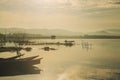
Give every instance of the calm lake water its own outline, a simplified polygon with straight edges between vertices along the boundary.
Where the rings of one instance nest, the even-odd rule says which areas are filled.
[[[43,58],[40,65],[35,65],[41,69],[42,69],[41,74],[29,75],[25,75],[5,77],[0,77],[0,80],[120,80],[120,41],[118,38],[117,40],[113,39],[75,39],[75,45],[70,47],[62,46],[64,45],[59,46],[55,45],[51,45],[48,47],[56,48],[57,50],[44,51],[42,48],[46,46],[47,45],[37,45],[32,46],[32,51],[30,52],[20,51],[25,54],[24,58],[25,57],[34,55],[38,55]],[[59,39],[53,40],[45,39],[47,40],[40,39],[35,41],[42,42],[59,42],[57,41],[63,42],[66,40],[64,39]],[[1,52],[0,57],[9,57],[17,54],[13,53],[5,52],[7,53],[2,53]],[[88,46],[85,46],[86,45]]]

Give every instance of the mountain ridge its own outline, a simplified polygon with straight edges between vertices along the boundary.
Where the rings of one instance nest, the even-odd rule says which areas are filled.
[[[83,34],[79,32],[68,31],[70,30],[58,29],[31,29],[17,28],[0,28],[0,33],[22,33],[35,34],[40,34],[44,36],[56,35],[61,36],[77,36]]]
[[[105,29],[107,30],[103,30],[92,32],[86,34],[90,35],[109,35],[116,36],[120,36],[120,29]]]
[[[0,28],[0,33],[21,33],[36,34],[40,34],[44,36],[49,36],[53,35],[60,36],[76,36],[87,35],[85,34],[90,35],[109,35],[116,36],[120,36],[120,29],[109,29],[96,31],[87,33],[87,32],[83,34],[84,33],[78,32],[77,32],[61,29],[31,29],[17,28]]]

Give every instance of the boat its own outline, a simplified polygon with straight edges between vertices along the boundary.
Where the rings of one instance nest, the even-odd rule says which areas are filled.
[[[22,55],[17,55],[13,57],[7,58],[0,58],[0,62],[3,61],[11,60],[15,59],[24,55],[25,54],[20,54]]]
[[[21,58],[18,60],[31,60],[36,58],[40,56],[38,55],[36,56],[34,56],[25,58]]]
[[[5,42],[4,45],[1,46],[0,47],[0,52],[5,52],[16,51],[17,55],[12,57],[6,58],[0,58],[0,76],[13,76],[20,75],[35,74],[39,74],[41,70],[37,67],[34,65],[40,64],[40,62],[42,58],[39,58],[38,54],[37,56],[33,56],[24,58],[21,57],[25,55],[23,54],[21,54],[20,51],[25,49],[25,50],[29,51],[33,48],[28,47],[26,48],[20,47],[20,44],[24,44],[20,42],[23,42],[21,41],[26,42],[24,41],[25,39],[20,38],[16,36],[13,40],[12,42],[16,44],[15,45],[15,47],[9,47],[5,46],[5,45],[9,40],[9,39],[10,38],[6,38],[6,35],[4,40],[3,38],[3,41],[1,43]],[[19,43],[19,45],[18,45],[15,43]],[[15,39],[18,38],[20,39]],[[6,39],[7,39],[8,39],[7,41]]]
[[[24,64],[25,65],[26,64],[27,65],[27,64],[35,65],[35,64],[39,64],[41,60],[41,59],[43,59],[43,58],[37,58],[37,57],[39,57],[38,55],[37,56],[27,57],[27,58],[19,58],[19,59],[15,59],[24,55],[24,54],[21,55],[17,55],[18,56],[10,57],[10,58],[2,58],[0,59],[0,66],[5,65],[5,64],[14,64],[14,65],[17,64],[18,65],[18,64]],[[37,59],[36,58],[37,58]]]
[[[41,70],[38,68],[33,65],[35,65],[40,64],[41,60],[42,59],[44,58],[37,58],[40,56],[36,55],[38,56],[32,56],[24,58],[18,58],[24,55],[23,53],[22,55],[18,55],[13,57],[7,58],[0,58],[0,76],[11,76],[18,75],[33,74],[39,74]]]

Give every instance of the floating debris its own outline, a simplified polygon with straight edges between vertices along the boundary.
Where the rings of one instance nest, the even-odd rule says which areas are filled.
[[[31,47],[27,47],[25,48],[24,49],[24,50],[29,51],[33,50],[32,49]]]
[[[43,47],[45,48],[41,48],[45,51],[56,50],[58,49],[47,47]]]

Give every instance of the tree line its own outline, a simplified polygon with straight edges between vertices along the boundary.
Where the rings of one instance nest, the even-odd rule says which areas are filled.
[[[7,43],[14,43],[16,45],[14,46],[19,46],[20,47],[21,45],[25,45],[24,44],[29,42],[29,39],[27,38],[27,34],[23,33],[16,33],[8,34],[4,34],[0,33],[0,47],[4,47],[6,44]]]

